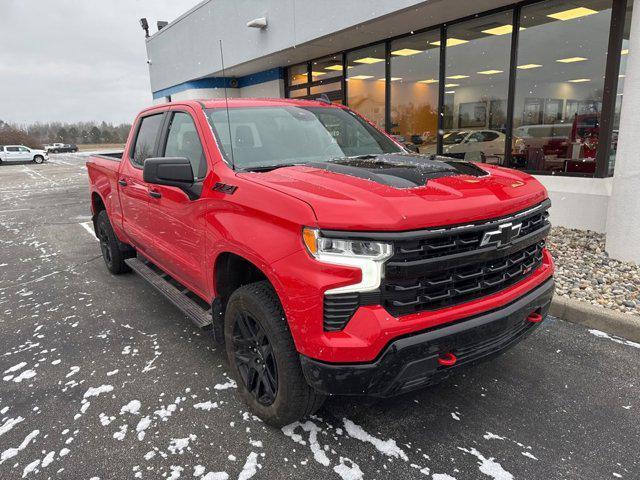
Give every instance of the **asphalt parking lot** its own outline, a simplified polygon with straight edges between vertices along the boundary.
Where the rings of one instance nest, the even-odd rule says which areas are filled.
[[[248,413],[235,394],[235,383],[228,377],[222,350],[134,273],[116,278],[107,272],[90,228],[87,179],[82,155],[53,155],[48,164],[0,165],[0,474],[0,478],[121,479],[125,478],[278,479],[499,479],[577,479],[640,478],[640,345],[550,318],[536,333],[498,359],[465,372],[429,390],[383,401],[343,398],[330,398],[316,416],[280,430],[270,428]]]

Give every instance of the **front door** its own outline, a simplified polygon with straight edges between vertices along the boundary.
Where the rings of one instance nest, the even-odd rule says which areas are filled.
[[[206,248],[205,244],[204,227],[205,202],[193,195],[191,197],[180,188],[168,186],[150,185],[151,195],[149,202],[149,219],[154,228],[154,258],[164,259],[161,267],[177,279],[198,293],[204,294],[207,285],[204,265]],[[187,158],[191,164],[196,184],[203,181],[207,172],[207,162],[201,140],[200,132],[190,111],[186,110],[172,111],[168,126],[161,142],[158,156]]]
[[[149,223],[149,212],[150,186],[143,179],[143,168],[144,160],[155,155],[164,118],[164,113],[142,117],[138,123],[136,136],[133,146],[130,151],[124,153],[118,179],[117,179],[123,218],[123,229],[135,247],[144,254],[149,252],[154,241],[153,225]]]
[[[20,148],[16,146],[6,146],[5,149],[6,155],[6,159],[9,161],[16,161],[21,160],[21,155]]]

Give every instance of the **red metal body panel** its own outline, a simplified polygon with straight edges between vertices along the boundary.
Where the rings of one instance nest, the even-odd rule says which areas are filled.
[[[373,360],[391,339],[451,322],[505,305],[539,285],[553,274],[553,261],[545,250],[543,265],[526,279],[496,294],[443,309],[395,318],[379,306],[360,307],[342,332],[323,331],[322,310],[323,293],[329,289],[358,282],[361,270],[320,263],[306,253],[300,233],[304,226],[342,230],[367,231],[401,231],[460,224],[508,215],[539,203],[548,197],[544,187],[528,174],[494,166],[480,165],[491,174],[485,177],[459,176],[429,180],[423,188],[397,189],[358,178],[303,166],[288,167],[265,173],[236,173],[224,161],[202,108],[225,107],[224,99],[172,103],[154,107],[139,114],[178,109],[189,112],[194,118],[206,154],[208,172],[201,197],[192,201],[178,188],[144,184],[141,170],[132,166],[129,157],[131,134],[121,163],[93,157],[88,162],[91,192],[100,195],[120,239],[131,244],[209,303],[216,295],[214,264],[220,254],[227,252],[241,256],[259,268],[273,284],[283,305],[297,350],[304,355],[329,362],[364,362]],[[274,105],[304,105],[331,108],[345,108],[307,100],[278,100],[234,99],[229,101],[229,108]],[[238,188],[232,195],[211,189],[218,181]],[[148,189],[162,191],[161,200],[149,198]],[[121,187],[117,183],[124,176],[128,187]]]

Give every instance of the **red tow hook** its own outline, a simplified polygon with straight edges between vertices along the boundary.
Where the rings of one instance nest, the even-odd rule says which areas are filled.
[[[538,323],[542,322],[543,318],[541,314],[535,312],[531,312],[527,318],[528,321],[532,323]]]
[[[438,363],[443,366],[453,366],[457,361],[457,357],[453,354],[449,352],[448,353],[442,354],[438,359]]]

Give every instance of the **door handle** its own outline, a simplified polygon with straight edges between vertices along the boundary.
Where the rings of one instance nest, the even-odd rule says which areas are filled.
[[[118,182],[119,185],[124,187],[128,185],[126,181],[127,180],[122,179],[118,180]]]
[[[161,196],[162,196],[160,192],[152,190],[149,190],[148,192],[151,197],[156,198],[161,198]]]

